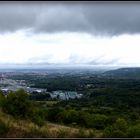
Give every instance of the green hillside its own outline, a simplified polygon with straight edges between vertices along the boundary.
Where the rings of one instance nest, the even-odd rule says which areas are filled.
[[[115,70],[111,70],[103,73],[105,74],[102,75],[106,76],[118,78],[127,78],[127,79],[131,78],[135,79],[133,78],[138,79],[140,78],[140,68],[138,67],[133,67],[135,68],[132,67],[130,68],[122,68]]]

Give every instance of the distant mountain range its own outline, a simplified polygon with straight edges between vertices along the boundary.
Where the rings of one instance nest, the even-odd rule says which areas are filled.
[[[35,70],[38,71],[50,71],[52,73],[76,73],[88,73],[86,72],[93,74],[99,74],[100,76],[107,77],[124,78],[139,78],[140,80],[140,67],[128,67],[122,68],[115,66],[107,66],[89,65],[66,65],[60,64],[62,65],[52,64],[48,64],[44,63],[42,64],[0,64],[0,71],[8,71],[13,70],[13,71],[17,70],[24,71],[27,69],[29,71]]]
[[[140,78],[140,67],[130,67],[128,68],[122,68],[114,70],[110,70],[106,72],[105,72],[102,74],[103,76],[121,78]]]
[[[0,69],[12,69],[10,68],[19,69],[25,69],[23,68],[32,69],[88,69],[97,70],[95,71],[100,70],[107,70],[105,71],[109,70],[118,68],[118,67],[103,65],[104,66],[100,65],[96,65],[80,64],[57,64],[41,63],[34,63],[18,64],[8,64],[4,63],[6,64],[0,64]]]

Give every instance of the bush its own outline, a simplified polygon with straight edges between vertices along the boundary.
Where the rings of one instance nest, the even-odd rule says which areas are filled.
[[[125,120],[120,118],[118,119],[117,119],[115,123],[111,126],[105,128],[104,133],[104,137],[113,138],[120,138],[127,137],[127,124]]]
[[[86,138],[87,136],[84,128],[80,128],[78,132],[78,137],[81,138]]]
[[[41,126],[44,124],[45,120],[45,116],[42,111],[42,110],[38,108],[34,108],[32,113],[30,114],[33,116],[30,116],[32,121],[38,125]]]
[[[90,121],[89,126],[97,129],[103,129],[108,125],[109,121],[108,117],[104,115],[96,114],[95,115],[91,115],[91,117]]]
[[[43,126],[44,122],[44,121],[39,115],[35,115],[37,116],[33,117],[32,121],[38,125],[39,126]]]
[[[2,107],[5,112],[17,117],[27,117],[27,115],[29,112],[30,107],[30,103],[28,98],[28,94],[26,93],[25,92],[25,91],[21,89],[22,90],[15,91],[17,92],[12,92],[8,94],[6,100],[5,100],[3,105]]]
[[[114,130],[113,127],[108,127],[106,128],[105,128],[103,137],[104,136],[106,138],[122,138],[126,137],[126,133],[125,133],[120,130]]]
[[[111,125],[110,127],[105,128],[104,133],[104,137],[109,138],[122,138],[126,137],[126,133],[122,132],[124,131],[114,129]]]
[[[41,132],[40,129],[39,129],[35,127],[32,128],[24,134],[24,138],[46,138],[47,137],[46,134]]]
[[[95,130],[93,129],[94,130],[89,130],[88,137],[88,138],[92,138],[95,137]]]
[[[82,126],[86,127],[90,127],[90,123],[92,122],[90,122],[91,118],[91,115],[88,113],[83,111],[79,111],[78,116],[78,124],[80,124]]]
[[[4,95],[0,92],[0,107],[3,107],[5,103],[6,99]]]
[[[114,129],[120,130],[124,132],[128,131],[127,130],[127,121],[126,123],[125,119],[118,118],[114,124],[114,126],[113,124]]]
[[[71,124],[69,123],[73,124],[71,123],[76,123],[78,119],[78,112],[74,110],[70,109],[72,110],[66,110],[62,111],[59,113],[58,114],[58,118],[59,122],[63,122],[67,124]]]
[[[139,138],[140,136],[140,124],[139,124],[129,127],[128,131],[127,134],[128,132],[128,137],[135,138]]]
[[[64,138],[68,136],[69,132],[69,131],[63,128],[62,128],[60,129],[59,129],[57,137],[60,138]]]
[[[8,125],[1,120],[0,121],[0,136],[5,136],[9,130],[10,129]]]
[[[59,115],[58,114],[63,111],[63,109],[58,107],[53,107],[55,108],[52,108],[48,110],[48,114],[47,119],[50,120],[48,121],[59,122]]]
[[[112,134],[113,138],[122,138],[126,137],[126,133],[125,133],[120,130],[114,130]]]

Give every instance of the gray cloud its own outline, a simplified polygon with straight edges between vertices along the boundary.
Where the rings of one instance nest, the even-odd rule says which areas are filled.
[[[100,56],[96,58],[87,63],[87,64],[92,65],[100,65],[98,64],[103,65],[109,65],[120,64],[119,60],[121,59],[117,58],[109,60],[105,60],[104,57],[105,56]]]
[[[48,64],[46,65],[51,64],[72,64],[76,65],[80,64],[87,65],[85,64],[91,65],[95,65],[93,66],[100,65],[107,65],[122,64],[118,61],[121,59],[117,58],[109,60],[107,60],[103,57],[105,56],[100,56],[93,58],[91,58],[91,60],[84,58],[86,57],[79,56],[75,54],[71,54],[69,58],[68,57],[68,61],[65,62],[65,61],[62,63],[63,62],[59,63],[53,63],[50,61],[53,56],[52,55],[48,55],[39,57],[34,57],[28,60],[28,64]]]
[[[136,33],[140,33],[140,3],[132,3],[125,2],[121,3],[111,3],[107,2],[103,3],[99,2],[100,3],[94,2],[71,2],[67,3],[57,2],[59,3],[53,2],[15,2],[0,2],[0,32],[12,32],[21,29],[31,28],[33,33],[39,33],[43,32],[45,33],[68,32],[83,32],[90,33],[96,35],[117,35],[125,33],[133,34]]]

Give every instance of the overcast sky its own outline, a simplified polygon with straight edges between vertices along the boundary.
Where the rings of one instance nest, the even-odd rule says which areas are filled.
[[[32,64],[66,64],[75,65],[82,64],[91,65],[128,66],[140,66],[140,2],[69,2],[4,2],[0,2],[0,64]]]

